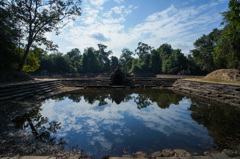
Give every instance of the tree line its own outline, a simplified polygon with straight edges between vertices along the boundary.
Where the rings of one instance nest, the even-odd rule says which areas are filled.
[[[97,49],[91,47],[85,49],[82,54],[78,48],[73,49],[65,54],[55,51],[55,53],[48,54],[49,51],[56,50],[57,46],[45,38],[44,33],[48,32],[57,31],[65,18],[69,18],[75,15],[80,15],[80,8],[75,1],[70,0],[68,4],[60,0],[52,0],[43,5],[40,0],[14,0],[10,1],[6,0],[0,0],[0,45],[2,49],[0,56],[0,70],[22,70],[28,72],[33,72],[40,73],[43,71],[60,74],[69,73],[107,73],[119,67],[126,73],[182,74],[193,74],[191,75],[205,74],[221,68],[233,68],[240,69],[240,2],[237,0],[229,0],[229,10],[222,13],[223,19],[222,23],[223,29],[215,29],[207,35],[203,35],[194,42],[194,48],[186,58],[180,49],[173,49],[170,44],[163,44],[155,49],[144,42],[139,42],[137,47],[133,52],[127,48],[123,48],[120,58],[112,56],[112,51],[107,50],[107,46],[99,43]],[[38,9],[45,5],[54,9],[51,13],[50,10]],[[39,48],[40,44],[48,47],[44,50]],[[72,11],[68,9],[72,7]],[[58,11],[60,13],[57,17]],[[39,28],[40,23],[42,27]]]

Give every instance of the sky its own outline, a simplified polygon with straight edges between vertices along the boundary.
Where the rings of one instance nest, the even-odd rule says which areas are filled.
[[[57,36],[53,33],[49,33],[47,37],[60,47],[57,49],[64,54],[74,48],[79,48],[82,54],[85,48],[92,47],[98,49],[97,44],[103,44],[109,47],[105,51],[112,50],[113,52],[112,56],[120,57],[122,48],[127,48],[133,51],[137,48],[138,42],[143,42],[157,49],[161,45],[165,43],[171,44],[174,49],[181,49],[183,54],[188,55],[194,47],[193,43],[204,34],[208,34],[215,28],[223,28],[220,24],[222,20],[222,17],[220,13],[227,10],[229,0],[82,0],[82,15],[75,20],[71,22],[61,30],[61,34]]]

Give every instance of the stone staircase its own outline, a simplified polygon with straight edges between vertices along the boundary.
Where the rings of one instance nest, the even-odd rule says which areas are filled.
[[[47,94],[51,92],[57,91],[63,87],[64,87],[64,85],[60,83],[62,82],[58,80],[50,80],[48,81],[34,81],[30,82],[14,83],[10,84],[0,85],[0,101],[11,100],[22,100],[34,97],[35,96],[39,96]]]

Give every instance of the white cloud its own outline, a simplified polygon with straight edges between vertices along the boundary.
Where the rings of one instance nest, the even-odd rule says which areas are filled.
[[[97,6],[101,6],[106,2],[109,0],[90,0],[90,3],[93,5]]]
[[[113,0],[116,2],[120,4],[121,3],[125,1],[126,0]]]
[[[122,5],[114,7],[106,11],[101,6],[108,0],[90,0],[91,4],[97,6],[95,7],[90,5],[84,8],[83,17],[66,29],[64,29],[62,34],[55,39],[61,43],[60,39],[65,42],[68,41],[71,45],[63,49],[76,47],[82,50],[87,47],[96,47],[98,43],[104,42],[104,44],[108,46],[108,49],[113,50],[114,55],[119,57],[123,48],[127,47],[134,51],[138,42],[141,41],[147,43],[156,48],[165,43],[169,43],[175,48],[182,49],[182,52],[187,54],[193,47],[193,42],[203,34],[206,34],[212,30],[214,26],[219,27],[221,16],[216,10],[216,6],[221,3],[223,3],[223,0],[219,0],[216,2],[205,4],[206,5],[178,8],[173,5],[170,6],[164,10],[153,13],[131,28],[127,28],[126,26],[128,15],[133,14],[133,11],[138,8],[132,5],[126,6]],[[92,35],[102,35],[100,39]],[[119,3],[123,1],[114,0]],[[60,45],[60,52],[62,47]],[[105,40],[100,40],[105,38]]]
[[[126,144],[129,136],[134,140],[134,136],[140,131],[131,126],[131,122],[135,121],[136,126],[143,125],[148,128],[153,130],[160,134],[164,134],[163,137],[167,139],[169,137],[173,134],[188,135],[191,133],[198,139],[200,138],[204,141],[212,139],[208,135],[207,129],[202,126],[197,124],[195,121],[191,120],[190,113],[187,109],[190,105],[189,99],[184,98],[181,100],[179,105],[170,105],[170,109],[160,109],[155,102],[149,107],[139,110],[136,104],[132,101],[122,103],[120,106],[108,99],[104,99],[108,104],[99,108],[98,102],[91,104],[85,102],[83,97],[79,103],[75,103],[67,99],[64,101],[57,102],[53,100],[48,100],[42,104],[42,109],[41,113],[43,117],[48,117],[49,122],[54,121],[61,123],[62,129],[57,133],[57,137],[62,137],[74,145],[81,144],[78,146],[85,146],[87,149],[90,144],[92,146],[90,151],[96,149],[103,153],[115,149],[114,145],[119,145],[119,143]],[[129,117],[134,120],[128,120]]]

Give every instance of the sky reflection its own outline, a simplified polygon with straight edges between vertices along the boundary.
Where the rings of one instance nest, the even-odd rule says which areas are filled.
[[[149,100],[149,105],[139,106],[136,102],[136,98],[140,95],[137,93],[130,94],[131,98],[127,100],[123,100],[119,105],[111,99],[109,94],[104,100],[106,104],[99,106],[99,100],[94,100],[90,102],[84,94],[74,94],[78,99],[79,102],[75,102],[67,96],[62,100],[50,99],[43,102],[40,113],[51,121],[56,121],[61,123],[61,130],[56,135],[58,138],[63,137],[71,146],[78,145],[86,151],[86,152],[93,153],[98,156],[106,155],[120,155],[124,152],[131,153],[131,152],[142,151],[148,152],[160,150],[163,148],[184,148],[190,151],[195,151],[204,150],[212,146],[213,142],[211,137],[208,134],[208,130],[203,126],[196,123],[190,116],[191,112],[187,109],[191,106],[191,100],[183,96],[178,97],[179,100],[177,105],[167,101],[167,103],[170,103],[167,108],[162,108],[156,103],[166,100],[161,98],[167,97],[166,92],[159,92],[160,101],[151,101],[151,96],[143,101]]]

